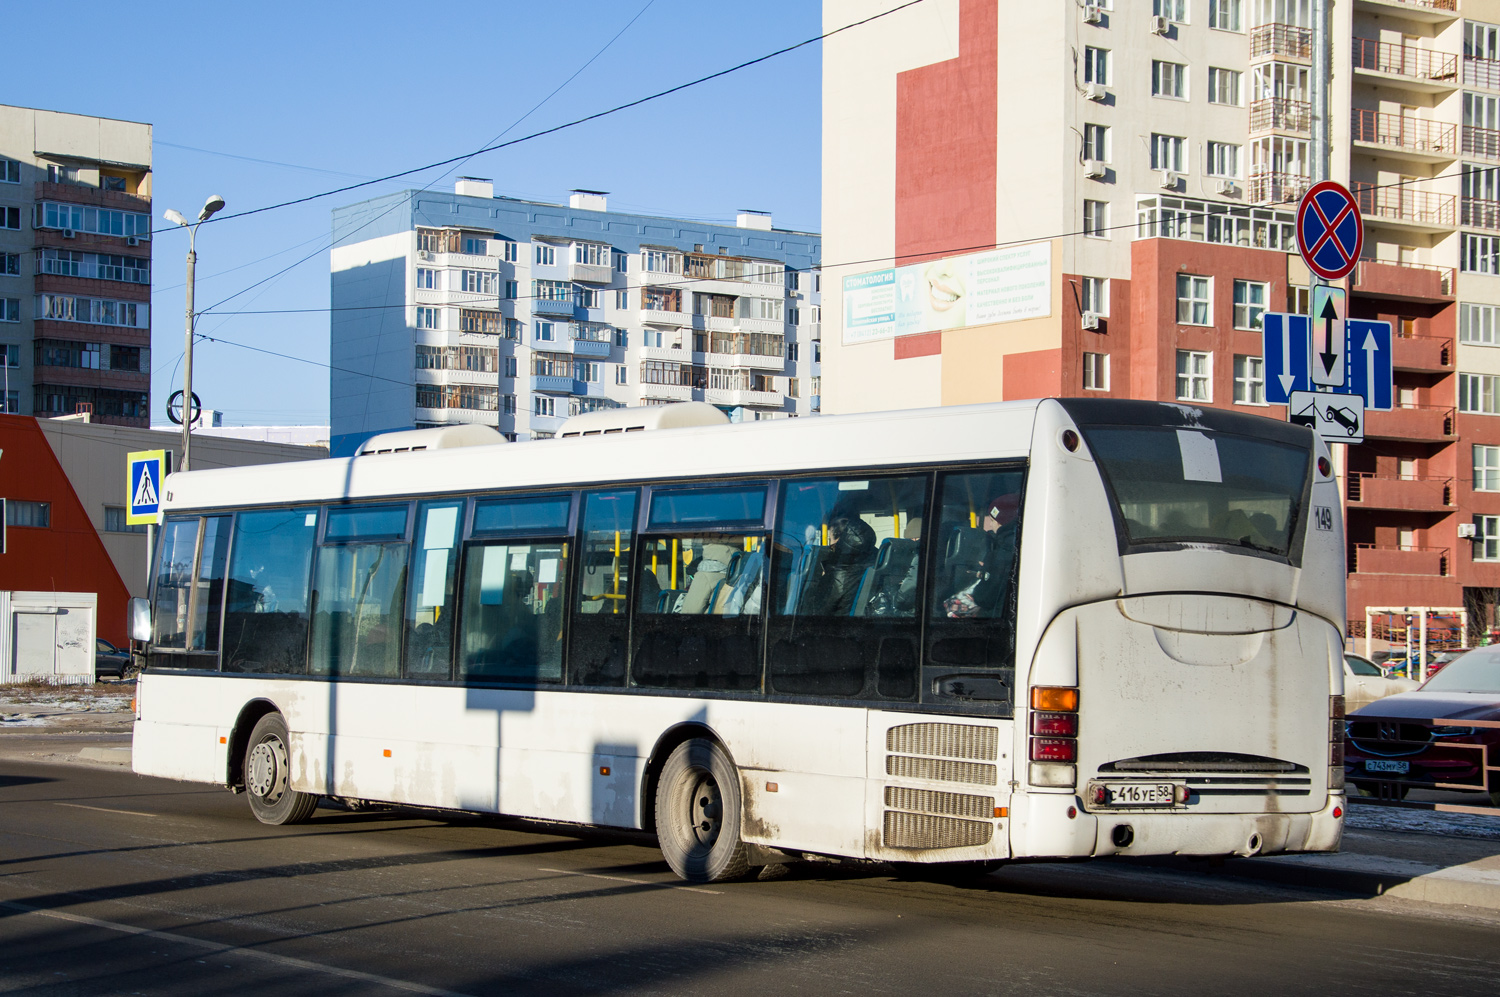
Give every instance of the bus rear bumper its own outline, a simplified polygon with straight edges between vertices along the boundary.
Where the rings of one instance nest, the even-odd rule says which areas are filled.
[[[1024,798],[1013,796],[1011,850],[1014,858],[1036,858],[1122,855],[1247,856],[1294,852],[1337,852],[1343,832],[1343,814],[1347,806],[1344,795],[1330,795],[1323,810],[1313,813],[1213,814],[1137,811],[1086,812],[1076,796],[1026,796],[1024,808],[1013,805]]]

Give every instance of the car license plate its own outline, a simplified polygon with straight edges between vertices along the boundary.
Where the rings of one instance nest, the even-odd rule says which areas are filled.
[[[1117,807],[1145,807],[1172,806],[1174,802],[1174,786],[1170,784],[1106,784],[1108,806]]]
[[[1404,761],[1368,759],[1364,763],[1366,772],[1404,774],[1409,774],[1409,762]]]

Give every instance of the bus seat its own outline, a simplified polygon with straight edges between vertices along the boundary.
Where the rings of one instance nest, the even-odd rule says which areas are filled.
[[[915,570],[920,542],[910,539],[889,538],[882,543],[876,564],[864,572],[850,616],[889,615],[903,615],[913,607],[913,602],[902,603],[901,595],[910,581],[909,600],[915,598]]]
[[[727,574],[738,551],[726,544],[710,543],[703,546],[698,568],[688,585],[686,594],[677,611],[684,614],[697,615],[707,612],[711,604],[710,600],[715,587]]]
[[[760,581],[765,559],[763,552],[758,550],[745,554],[737,560],[733,578],[727,579],[725,589],[715,603],[716,612],[720,615],[758,614]]]

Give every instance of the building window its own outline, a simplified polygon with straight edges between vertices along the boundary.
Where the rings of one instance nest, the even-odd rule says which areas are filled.
[[[1184,172],[1184,155],[1185,139],[1181,137],[1152,133],[1150,146],[1151,154],[1151,169],[1161,171]]]
[[[1500,344],[1497,340],[1497,317],[1500,317],[1500,307],[1466,302],[1460,305],[1459,341],[1464,344],[1492,346]]]
[[[1082,311],[1104,316],[1109,315],[1109,283],[1107,279],[1096,277],[1082,277],[1081,282],[1081,301]]]
[[[1464,413],[1493,415],[1500,414],[1500,408],[1497,408],[1497,386],[1500,386],[1500,376],[1494,375],[1459,373],[1459,410]]]
[[[545,280],[532,280],[532,297],[537,300],[545,300],[571,303],[574,298],[572,285],[568,281]]]
[[[104,511],[104,532],[145,534],[148,527],[144,524],[129,524],[127,520],[127,511],[125,507],[113,506],[105,506]]]
[[[18,344],[7,344],[0,348],[0,364],[6,367],[19,368],[20,348]]]
[[[0,207],[0,229],[21,230],[20,209],[16,207]]]
[[[625,385],[629,383],[628,378],[628,368],[626,364],[616,365],[615,378],[616,385]]]
[[[553,416],[555,413],[555,404],[554,400],[551,396],[541,395],[536,395],[533,400],[533,414],[540,416]]]
[[[795,342],[785,344],[785,358],[791,362],[797,362],[799,358],[799,344]]]
[[[554,340],[554,323],[547,321],[536,321],[535,326],[534,341],[550,342]]]
[[[508,317],[503,319],[502,328],[502,335],[507,339],[515,341],[520,341],[524,325],[520,320]]]
[[[19,390],[13,390],[8,392],[3,400],[3,412],[7,414],[15,414],[19,413]]]
[[[502,329],[502,316],[497,312],[463,308],[459,310],[460,320],[460,332],[493,335],[499,335]]]
[[[1210,17],[1209,26],[1215,29],[1238,32],[1242,30],[1242,0],[1210,0],[1209,11]]]
[[[534,248],[535,252],[534,258],[534,262],[539,265],[555,265],[556,259],[555,247],[543,244],[536,244]]]
[[[1496,275],[1500,275],[1500,236],[1481,235],[1466,232],[1461,234],[1460,255],[1460,270],[1465,272]]]
[[[1199,325],[1206,326],[1211,324],[1211,278],[1187,274],[1178,274],[1177,279],[1177,320],[1179,324]]]
[[[508,356],[504,358],[504,376],[513,378],[518,376],[518,362],[516,357],[512,356]]]
[[[461,291],[471,293],[496,294],[498,285],[498,274],[490,271],[464,270],[461,273]]]
[[[1101,353],[1083,352],[1083,389],[1105,391],[1109,390],[1109,355]]]
[[[683,256],[679,253],[659,250],[643,249],[641,252],[642,270],[655,273],[676,274],[681,274],[683,269]]]
[[[615,308],[623,310],[629,308],[629,290],[621,289],[614,292]]]
[[[428,329],[435,330],[439,328],[439,309],[432,307],[420,307],[416,307],[416,327],[420,329]]]
[[[574,251],[574,262],[594,266],[607,267],[611,265],[612,252],[610,246],[592,243],[575,243],[573,247]]]
[[[1473,548],[1475,561],[1491,561],[1500,560],[1500,516],[1484,515],[1476,515],[1473,520],[1476,527],[1476,536]]]
[[[1264,362],[1260,356],[1236,355],[1234,359],[1234,402],[1239,404],[1266,405],[1265,396]]]
[[[1240,94],[1242,72],[1216,67],[1210,67],[1208,72],[1209,88],[1208,98],[1210,103],[1237,106],[1241,103]]]
[[[513,415],[517,412],[516,396],[512,394],[507,394],[502,397],[502,410],[504,414]],[[513,435],[510,439],[514,441]]]
[[[1269,283],[1244,280],[1234,280],[1234,328],[1259,331],[1263,328],[1263,316],[1266,311],[1269,293]]]
[[[1292,314],[1305,315],[1309,314],[1310,308],[1310,288],[1306,286],[1289,284],[1287,296],[1287,311]]]
[[[573,361],[572,374],[573,379],[589,383],[598,383],[600,379],[600,364],[596,362],[584,361]]]
[[[132,302],[54,294],[41,294],[36,296],[36,318],[131,328],[149,328],[149,304],[142,302]]]
[[[0,158],[0,182],[9,183],[20,183],[20,169],[21,165],[19,161],[6,158]]]
[[[40,253],[39,272],[53,275],[92,278],[142,284],[150,284],[150,261],[139,257],[44,248]]]
[[[502,259],[507,262],[516,262],[518,259],[518,247],[516,242],[509,240],[504,240],[502,243]]]
[[[614,253],[614,269],[618,272],[622,274],[628,273],[628,254],[622,253]]]
[[[149,214],[110,210],[78,204],[51,202],[41,202],[35,206],[35,220],[41,222],[35,227],[48,229],[69,230],[118,237],[132,237],[142,240],[150,239],[151,221]]]
[[[1211,402],[1212,354],[1205,352],[1177,350],[1177,399],[1187,401]]]
[[[1488,445],[1473,445],[1473,488],[1479,491],[1500,491],[1500,446]]]
[[[513,280],[507,280],[504,285],[505,295],[505,299],[514,300],[518,298],[518,282]]]
[[[1096,200],[1085,200],[1083,210],[1083,229],[1085,235],[1100,238],[1108,238],[1109,231],[1108,216],[1108,202]]]
[[[1241,147],[1235,144],[1211,141],[1207,145],[1207,173],[1211,176],[1230,178],[1237,178],[1241,175],[1239,165]]]
[[[20,300],[15,298],[0,298],[0,321],[7,322],[18,322],[21,320],[20,315]]]
[[[429,268],[416,268],[416,288],[423,289],[440,290],[440,284],[437,270]]]
[[[1187,23],[1187,0],[1153,0],[1153,14],[1178,23]]]
[[[1152,95],[1162,97],[1184,100],[1188,98],[1187,77],[1187,66],[1180,64],[1158,60],[1152,60]]]
[[[580,307],[587,308],[601,308],[601,292],[597,289],[578,287],[575,291],[575,304]]]
[[[19,254],[13,253],[0,253],[0,276],[19,276],[20,272],[19,261]]]
[[[624,349],[628,348],[628,330],[616,328],[613,334],[615,346]]]
[[[1103,125],[1093,124],[1085,124],[1083,131],[1084,138],[1083,147],[1083,157],[1088,160],[1108,161],[1110,157],[1109,142],[1109,128]]]
[[[1110,85],[1110,50],[1093,46],[1089,46],[1085,48],[1084,67],[1084,76],[1085,82],[1105,86]]]
[[[10,499],[5,502],[5,526],[44,528],[50,527],[50,503],[46,502]]]

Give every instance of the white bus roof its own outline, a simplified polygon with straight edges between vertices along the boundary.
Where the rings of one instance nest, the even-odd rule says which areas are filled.
[[[621,481],[727,477],[797,471],[971,461],[1028,455],[1038,399],[1023,401],[695,427],[535,441],[499,446],[473,446],[178,473],[167,478],[165,506],[170,510],[369,499],[381,497],[600,484]]]

